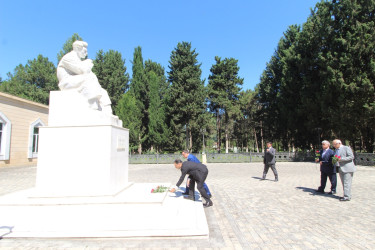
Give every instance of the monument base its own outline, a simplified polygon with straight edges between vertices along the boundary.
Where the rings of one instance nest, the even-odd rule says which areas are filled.
[[[97,126],[85,126],[41,127],[39,131],[40,135],[36,185],[36,188],[33,196],[40,197],[90,196],[98,196],[115,195],[128,186],[128,159],[129,131],[123,128],[110,125],[99,125]]]
[[[0,232],[3,238],[35,237],[39,238],[52,237],[50,238],[69,237],[162,237],[208,237],[209,232],[202,202],[183,199],[181,193],[151,193],[151,189],[161,184],[143,183],[145,184],[134,184],[124,191],[113,197],[80,197],[58,198],[28,198],[33,189],[27,190],[0,197],[0,220],[2,224]],[[162,184],[167,187],[171,184]]]

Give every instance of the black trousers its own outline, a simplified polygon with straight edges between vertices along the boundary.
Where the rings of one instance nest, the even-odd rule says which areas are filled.
[[[208,171],[206,172],[201,172],[197,175],[199,176],[192,177],[190,180],[189,190],[194,194],[195,192],[195,184],[197,184],[197,188],[203,198],[205,198],[206,201],[210,199],[204,187],[204,183],[207,177],[208,173]]]
[[[329,173],[321,172],[321,186],[317,189],[320,191],[324,191],[327,181],[327,179],[328,177],[331,183],[331,191],[336,191],[337,181],[337,177],[336,173]]]
[[[264,164],[264,167],[263,178],[265,178],[267,174],[270,167],[271,167],[272,170],[275,176],[275,178],[278,178],[278,174],[276,168],[275,169],[275,164]]]

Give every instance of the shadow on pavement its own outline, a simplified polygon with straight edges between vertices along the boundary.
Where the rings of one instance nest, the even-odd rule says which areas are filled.
[[[263,180],[261,177],[257,177],[253,176],[252,178],[254,179]],[[264,179],[264,181],[270,181],[274,182],[274,179],[266,179],[268,178]]]
[[[306,187],[296,187],[296,189],[302,190],[302,191],[311,194],[309,195],[313,195],[316,196],[314,195],[325,196],[329,198],[338,199],[341,197],[334,195],[330,195],[326,193],[320,193],[316,192],[316,189],[314,189]]]
[[[13,227],[5,226],[1,226],[0,229],[2,232],[2,229],[9,230],[9,231],[1,235],[0,236],[0,240],[4,238],[3,237],[12,233],[12,231]]]

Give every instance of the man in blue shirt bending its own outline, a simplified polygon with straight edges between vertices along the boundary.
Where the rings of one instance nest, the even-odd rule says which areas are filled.
[[[189,161],[197,163],[201,163],[195,155],[190,154],[188,150],[183,150],[182,152],[182,156],[188,160],[186,161]],[[187,178],[186,187],[186,191],[182,194],[185,195],[189,195],[189,187],[190,177]],[[207,195],[211,198],[212,196],[210,191],[206,183],[203,183],[203,186],[206,191]],[[192,194],[193,196],[195,195],[193,194]]]

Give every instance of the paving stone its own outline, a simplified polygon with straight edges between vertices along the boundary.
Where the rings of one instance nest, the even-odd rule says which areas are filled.
[[[358,167],[359,171],[354,174],[352,193],[353,197],[350,202],[341,202],[337,199],[342,195],[342,185],[339,179],[336,196],[315,194],[314,190],[320,185],[320,174],[317,164],[311,163],[289,162],[281,162],[276,165],[280,178],[280,182],[274,182],[273,172],[269,173],[266,181],[259,181],[263,170],[262,163],[208,164],[209,174],[206,182],[213,194],[214,206],[205,210],[210,230],[210,239],[172,238],[138,238],[134,239],[122,238],[105,239],[101,238],[71,239],[2,239],[0,234],[0,249],[7,249],[375,249],[375,167]],[[36,167],[0,167],[0,195],[2,195],[35,186]],[[178,180],[179,172],[175,170],[172,164],[160,165],[129,165],[129,180],[133,182],[170,182],[174,183]],[[328,192],[329,182],[328,180],[326,192]]]

